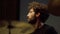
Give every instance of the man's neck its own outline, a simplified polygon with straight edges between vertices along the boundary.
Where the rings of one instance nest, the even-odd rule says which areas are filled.
[[[36,23],[32,26],[36,29],[39,28],[40,28],[44,25],[41,21],[37,19]]]
[[[36,30],[40,24],[40,20],[39,22],[38,18],[36,22],[33,26]]]

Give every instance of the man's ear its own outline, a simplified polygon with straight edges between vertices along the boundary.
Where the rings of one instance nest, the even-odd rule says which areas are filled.
[[[39,17],[40,15],[40,13],[38,13],[37,12],[36,17]]]

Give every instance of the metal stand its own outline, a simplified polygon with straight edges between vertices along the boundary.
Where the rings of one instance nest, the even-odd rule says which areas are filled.
[[[9,25],[8,24],[9,34],[11,34],[11,29],[14,28],[11,24],[11,21],[8,21]]]

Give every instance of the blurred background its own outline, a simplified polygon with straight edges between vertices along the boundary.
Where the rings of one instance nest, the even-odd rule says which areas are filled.
[[[21,21],[24,21],[26,23],[27,22],[26,16],[28,11],[27,9],[28,8],[28,3],[33,2],[33,1],[37,1],[37,2],[43,3],[48,5],[49,11],[51,12],[49,14],[50,15],[47,21],[46,21],[46,24],[53,26],[56,30],[58,32],[58,34],[60,34],[60,3],[59,2],[60,2],[60,0],[52,0],[52,1],[51,0],[0,0],[0,3],[1,5],[0,5],[0,34],[9,34],[9,29],[8,26],[9,24],[15,27],[14,27],[10,29],[10,34],[20,34],[20,23],[23,23]],[[55,7],[58,7],[57,9],[54,10]],[[51,4],[49,3],[51,1]],[[59,1],[59,2],[58,1]],[[58,10],[59,9],[59,10]],[[58,11],[59,11],[59,12]],[[52,13],[51,13],[52,12]],[[54,12],[54,13],[53,13]]]

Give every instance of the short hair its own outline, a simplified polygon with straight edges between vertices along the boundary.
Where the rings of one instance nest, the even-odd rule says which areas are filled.
[[[34,9],[35,13],[39,13],[38,12],[42,15],[40,15],[40,20],[41,22],[45,22],[49,16],[48,12],[48,8],[46,4],[45,6],[45,4],[36,2],[31,2],[33,3],[29,3],[28,9],[30,10],[32,7]]]

